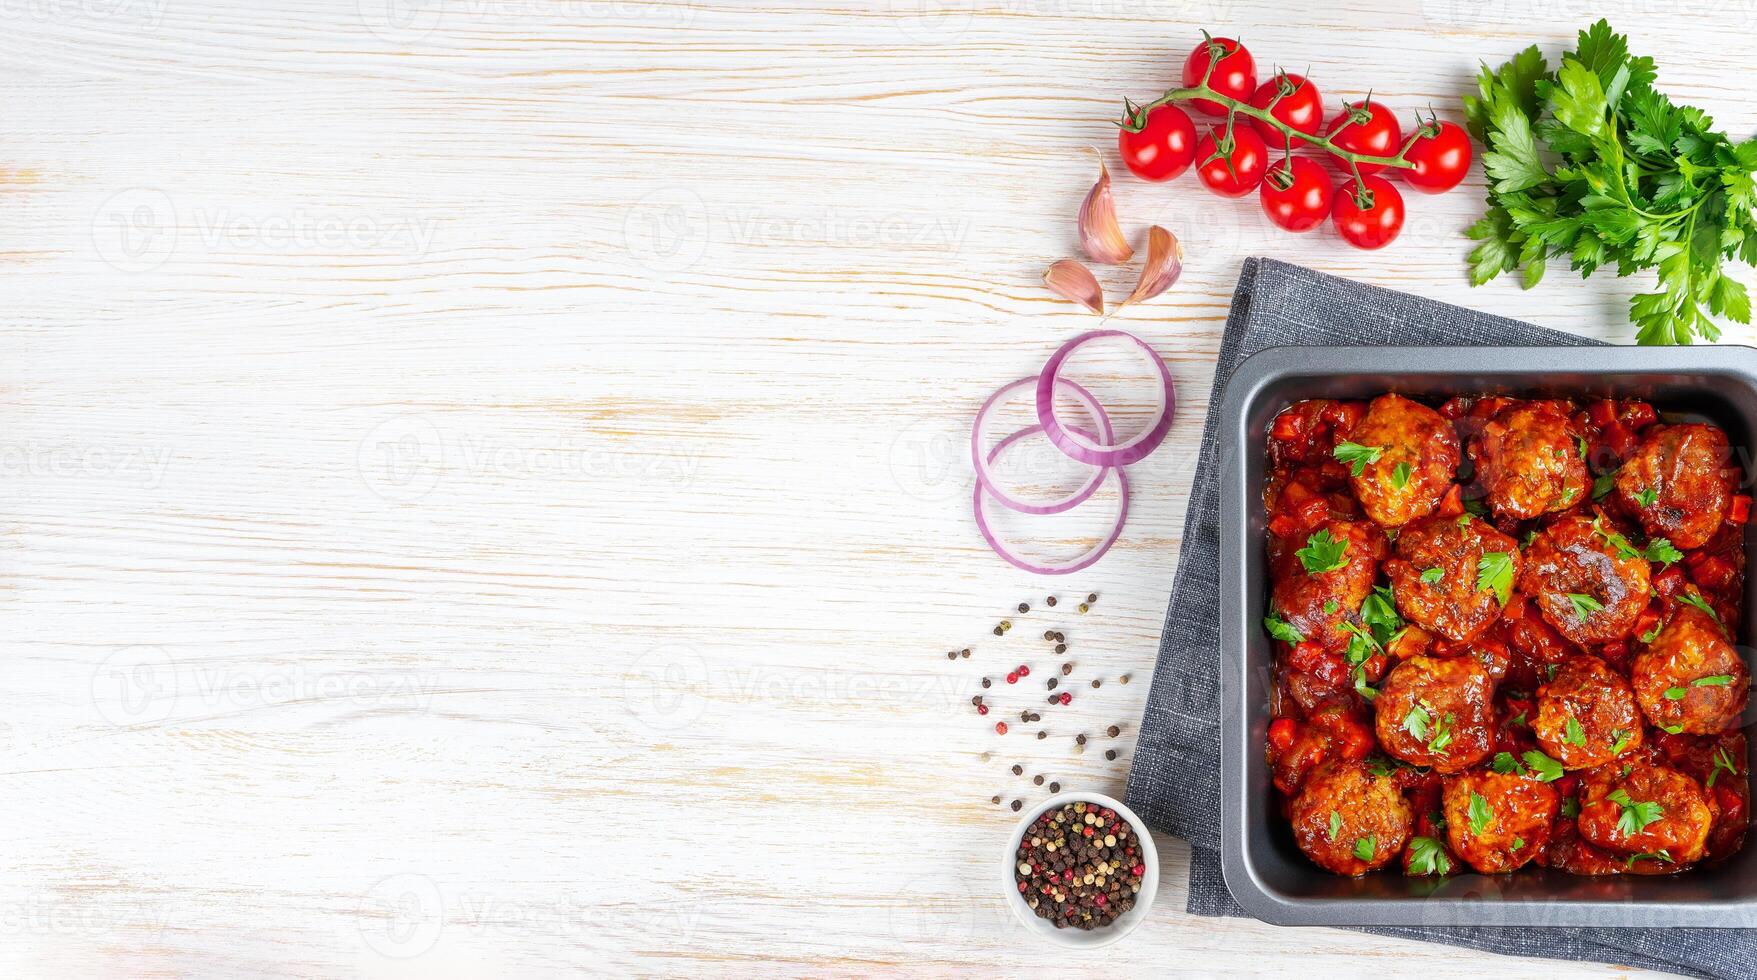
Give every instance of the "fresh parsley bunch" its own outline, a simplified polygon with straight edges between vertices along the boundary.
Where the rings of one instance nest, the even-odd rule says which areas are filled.
[[[1565,257],[1584,278],[1602,266],[1614,264],[1619,276],[1657,267],[1660,289],[1632,297],[1630,312],[1641,344],[1691,343],[1695,336],[1717,341],[1720,331],[1708,312],[1742,323],[1751,321],[1746,287],[1721,271],[1723,257],[1757,265],[1757,182],[1757,139],[1734,143],[1700,109],[1675,105],[1654,89],[1655,61],[1629,55],[1627,41],[1602,19],[1578,34],[1577,46],[1553,74],[1535,45],[1493,71],[1484,65],[1479,76],[1480,98],[1464,98],[1469,130],[1488,149],[1482,159],[1489,186],[1489,209],[1467,234],[1481,243],[1469,255],[1475,285],[1523,266],[1526,289],[1541,281],[1548,259]]]

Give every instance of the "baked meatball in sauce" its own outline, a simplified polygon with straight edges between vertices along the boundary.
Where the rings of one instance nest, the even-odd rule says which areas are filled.
[[[1707,735],[1717,734],[1735,725],[1747,704],[1750,680],[1747,667],[1717,620],[1693,605],[1680,604],[1668,622],[1631,663],[1630,678],[1637,701],[1650,723],[1668,732]]]
[[[1648,430],[1636,450],[1617,474],[1615,488],[1619,500],[1651,536],[1668,538],[1676,548],[1687,550],[1704,546],[1720,526],[1737,486],[1737,468],[1729,465],[1731,453],[1727,436],[1717,427],[1699,424],[1660,425]]]
[[[1523,560],[1516,541],[1485,522],[1467,514],[1457,517],[1433,516],[1404,527],[1397,539],[1394,556],[1384,566],[1392,585],[1400,615],[1452,641],[1468,641],[1481,634],[1502,615],[1502,600],[1493,588],[1480,588],[1484,555],[1499,555],[1507,565],[1507,583],[1516,582]]]
[[[1536,601],[1545,620],[1566,638],[1582,646],[1601,645],[1625,638],[1632,630],[1642,610],[1648,605],[1651,591],[1649,562],[1639,554],[1629,558],[1610,542],[1614,529],[1603,520],[1576,514],[1555,518],[1536,534],[1526,551],[1518,587]]]
[[[1443,790],[1443,808],[1448,842],[1453,852],[1479,872],[1491,874],[1513,871],[1540,855],[1546,847],[1559,805],[1559,796],[1551,786],[1526,776],[1477,770],[1446,778]]]
[[[1643,738],[1642,717],[1628,684],[1600,658],[1582,654],[1566,660],[1538,690],[1536,714],[1531,720],[1532,731],[1541,749],[1568,769],[1581,769],[1600,766],[1641,745]]]
[[[1367,412],[1349,435],[1350,442],[1379,451],[1375,460],[1361,463],[1350,478],[1356,495],[1370,519],[1387,528],[1399,527],[1433,512],[1454,480],[1461,456],[1458,438],[1451,422],[1429,407],[1392,393],[1371,401]]]
[[[1413,765],[1428,767],[1442,773],[1458,772],[1487,758],[1494,744],[1493,681],[1482,665],[1470,655],[1441,658],[1414,656],[1395,667],[1381,685],[1374,703],[1376,732],[1385,752]]]
[[[1378,566],[1387,548],[1383,531],[1360,521],[1330,520],[1308,537],[1289,539],[1270,536],[1270,555],[1273,610],[1307,639],[1321,644],[1328,651],[1339,652],[1346,648],[1351,635],[1344,624],[1358,621],[1359,608],[1373,588]],[[1312,538],[1321,535],[1326,542],[1345,542],[1339,568],[1314,573],[1298,553],[1311,545]]]
[[[1626,856],[1664,854],[1668,860],[1661,862],[1681,868],[1700,859],[1705,853],[1708,835],[1715,816],[1698,783],[1686,774],[1666,766],[1638,762],[1628,766],[1608,766],[1588,774],[1583,781],[1578,824],[1580,835],[1595,846]]]
[[[1489,505],[1498,516],[1523,520],[1566,509],[1587,499],[1592,482],[1579,448],[1584,431],[1566,402],[1540,401],[1513,404],[1496,414],[1470,443],[1470,452]]]
[[[1357,876],[1387,864],[1401,853],[1411,834],[1413,810],[1391,777],[1375,775],[1363,762],[1351,761],[1328,764],[1313,774],[1291,806],[1290,816],[1297,845],[1319,866],[1340,875]]]

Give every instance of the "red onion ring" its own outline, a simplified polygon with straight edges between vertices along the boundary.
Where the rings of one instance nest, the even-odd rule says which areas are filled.
[[[979,487],[985,487],[996,500],[1012,510],[1033,515],[1051,515],[1069,510],[1088,499],[1102,484],[1105,474],[1105,467],[1097,468],[1082,486],[1069,495],[1046,504],[1035,504],[1013,496],[1002,488],[990,469],[993,453],[984,454],[986,426],[990,412],[1012,392],[1035,383],[1037,378],[1027,377],[1005,385],[989,397],[979,411],[973,424],[971,440],[971,456]],[[1114,436],[1108,416],[1090,392],[1076,383],[1063,380],[1058,384],[1071,394],[1096,422],[1105,441],[1109,442]],[[1004,445],[1020,437],[1022,433],[1015,433],[999,444]],[[1044,429],[1040,425],[1024,431],[1025,436]]]
[[[1154,451],[1168,434],[1175,405],[1175,387],[1166,367],[1152,347],[1133,335],[1121,330],[1107,329],[1088,332],[1072,339],[1055,352],[1046,364],[1037,381],[1036,394],[1037,415],[1047,439],[1066,455],[1080,462],[1096,466],[1126,466],[1138,461]],[[1058,382],[1061,368],[1074,351],[1085,344],[1108,337],[1120,337],[1134,344],[1147,355],[1159,372],[1161,380],[1157,403],[1158,414],[1152,423],[1126,442],[1113,445],[1107,436],[1103,444],[1093,442],[1089,436],[1062,426],[1055,414],[1053,393]]]
[[[1044,575],[1059,575],[1073,573],[1088,567],[1100,559],[1120,536],[1127,517],[1129,500],[1129,486],[1126,474],[1121,468],[1099,470],[1100,477],[1107,472],[1114,472],[1119,482],[1119,502],[1114,526],[1106,537],[1086,553],[1069,561],[1046,565],[1036,564],[1018,556],[1001,542],[990,526],[984,512],[983,497],[986,490],[980,480],[974,489],[973,506],[977,526],[983,537],[994,552],[1010,564],[1024,571]],[[1003,439],[987,456],[990,463],[1010,444],[1045,429],[1042,425],[1033,425],[1020,430]]]

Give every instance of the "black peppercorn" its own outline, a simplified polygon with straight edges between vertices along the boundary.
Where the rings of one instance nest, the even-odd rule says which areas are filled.
[[[1066,653],[1067,645],[1064,643],[1058,643],[1055,647],[1053,652],[1058,655]]]
[[[1022,809],[1022,800],[1015,799],[1011,804],[1011,809],[1016,812]]]
[[[1104,757],[1108,760],[1115,760],[1117,757],[1117,752],[1114,750],[1107,750]]]
[[[1010,768],[1014,775],[1022,775],[1023,769],[1021,764],[1015,764]]]
[[[1047,681],[1047,690],[1054,690],[1057,686],[1059,682],[1058,678],[1052,677]]]
[[[1057,599],[1054,595],[1046,597],[1045,601],[1047,606],[1054,607],[1057,603]]]
[[[1017,609],[1018,613],[1023,614],[1028,613],[1030,606],[1026,603],[1022,602],[1018,604]]]
[[[1117,737],[1120,733],[1120,727],[1113,725],[1107,729],[1107,735],[1112,738]]]

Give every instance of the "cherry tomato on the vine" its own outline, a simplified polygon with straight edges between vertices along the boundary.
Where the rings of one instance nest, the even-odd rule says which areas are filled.
[[[1336,193],[1332,213],[1333,221],[1341,237],[1353,247],[1370,250],[1383,247],[1395,239],[1403,226],[1405,213],[1401,195],[1389,181],[1380,176],[1366,176],[1358,183],[1351,179]]]
[[[1324,125],[1323,105],[1318,90],[1309,80],[1298,74],[1281,72],[1258,86],[1249,101],[1253,107],[1268,110],[1274,118],[1296,130],[1316,136]],[[1282,148],[1289,137],[1275,127],[1253,117],[1250,121],[1271,148]]]
[[[1177,177],[1187,169],[1193,160],[1197,138],[1194,124],[1186,113],[1174,105],[1166,104],[1152,109],[1140,120],[1138,112],[1131,122],[1143,124],[1139,132],[1130,132],[1127,127],[1119,129],[1118,144],[1120,154],[1127,168],[1137,176],[1150,181],[1164,181]]]
[[[1471,141],[1463,128],[1454,123],[1431,120],[1422,127],[1412,144],[1405,158],[1415,166],[1398,171],[1408,184],[1427,193],[1440,193],[1456,187],[1465,177],[1471,161]]]
[[[1217,194],[1230,197],[1242,196],[1257,188],[1263,178],[1268,162],[1267,148],[1255,131],[1245,125],[1233,125],[1229,136],[1225,125],[1212,127],[1197,144],[1195,154],[1198,176],[1202,183]]]
[[[1295,232],[1304,232],[1321,225],[1330,214],[1332,203],[1332,184],[1325,168],[1315,161],[1305,157],[1293,157],[1275,163],[1269,167],[1260,188],[1260,198],[1263,209],[1272,222],[1283,229]]]
[[[1369,100],[1345,104],[1345,108],[1332,119],[1326,129],[1333,145],[1348,152],[1372,156],[1394,156],[1399,149],[1402,137],[1400,128],[1393,113],[1383,105]],[[1362,174],[1373,174],[1385,169],[1384,165],[1361,163],[1358,168]],[[1346,162],[1337,158],[1343,169],[1347,170]]]
[[[1211,61],[1211,45],[1222,54],[1208,79],[1209,87],[1222,94],[1241,101],[1249,100],[1256,87],[1254,60],[1248,51],[1233,38],[1206,38],[1194,48],[1186,60],[1182,73],[1182,86],[1188,88],[1199,84]],[[1189,104],[1198,111],[1209,115],[1222,116],[1228,111],[1224,105],[1208,99],[1195,99]]]

